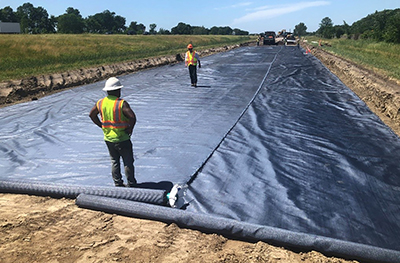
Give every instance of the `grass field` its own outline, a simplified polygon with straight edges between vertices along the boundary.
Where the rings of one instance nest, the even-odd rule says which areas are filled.
[[[116,63],[164,55],[172,55],[186,51],[186,47],[188,43],[192,43],[197,50],[247,42],[254,38],[251,36],[179,35],[137,35],[133,36],[123,35],[101,35],[91,34],[69,35],[56,34],[40,35],[32,35],[22,34],[20,35],[2,35],[0,39],[0,81],[3,81],[44,74],[62,72],[69,70]]]
[[[384,42],[379,42],[368,40],[333,39],[325,40],[324,38],[323,43],[329,43],[332,47],[326,46],[321,47],[330,52],[360,64],[365,67],[394,78],[400,80],[400,44],[392,44]],[[318,38],[307,38],[308,42],[314,41],[318,42]]]

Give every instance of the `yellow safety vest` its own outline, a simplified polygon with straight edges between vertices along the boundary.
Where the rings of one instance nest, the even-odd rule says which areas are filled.
[[[195,55],[195,51],[192,52],[192,53],[189,51],[187,51],[187,65],[190,65],[197,66],[197,59]]]
[[[126,133],[125,129],[129,127],[128,118],[123,114],[122,109],[123,104],[124,100],[117,97],[109,95],[109,96],[99,100],[96,105],[99,112],[101,116],[102,125],[102,129],[104,134],[104,140],[111,142],[120,142],[125,141],[130,139],[130,135]]]

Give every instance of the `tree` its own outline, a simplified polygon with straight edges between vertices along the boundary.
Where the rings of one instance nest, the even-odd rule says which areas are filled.
[[[28,3],[26,3],[21,6],[17,8],[17,15],[20,21],[21,31],[25,33],[32,33],[33,27],[34,27],[33,23],[30,18],[34,8],[32,4]]]
[[[146,26],[145,26],[141,23],[137,25],[138,33],[139,34],[144,34],[146,30]]]
[[[91,16],[90,16],[86,19],[86,23],[88,32],[93,33],[120,33],[125,32],[126,28],[125,26],[126,20],[126,19],[122,17],[115,14],[115,12],[111,12],[108,10],[106,10],[101,13],[96,13],[95,15]]]
[[[333,36],[334,31],[333,27],[333,23],[331,19],[328,17],[326,17],[321,20],[320,27],[317,31],[318,34],[325,38],[332,38]]]
[[[115,33],[113,32],[114,26],[114,20],[115,12],[112,12],[108,10],[106,10],[101,13],[99,13],[95,14],[95,16],[99,22],[102,28],[102,33]]]
[[[333,33],[336,38],[340,38],[341,36],[345,34],[345,31],[342,25],[335,25],[333,28]]]
[[[22,32],[27,33],[37,34],[42,33],[55,33],[55,24],[56,20],[53,15],[50,19],[47,11],[43,7],[39,7],[35,8],[31,3],[26,3],[21,6],[17,8],[16,14],[20,21],[21,27]]]
[[[155,29],[157,26],[157,25],[153,23],[154,24],[150,24],[150,28],[149,33],[152,34],[156,34],[157,33]]]
[[[332,21],[329,17],[326,17],[322,19],[320,24],[320,28],[331,27],[333,26],[333,22]]]
[[[236,27],[233,31],[233,34],[236,35],[249,35],[249,32],[248,31],[244,31],[237,28]]]
[[[382,34],[384,31],[386,26],[386,22],[388,18],[388,17],[386,12],[377,12],[377,11],[375,12],[374,21],[372,35],[373,39],[375,39],[379,41],[382,41],[383,39],[383,34]]]
[[[209,34],[212,35],[218,35],[219,33],[219,28],[215,26],[214,26],[210,28],[210,30]]]
[[[59,33],[70,34],[68,33],[75,34],[79,34],[84,32],[85,28],[85,22],[81,15],[79,10],[71,7],[69,7],[66,11],[66,13],[57,17],[57,32]]]
[[[233,33],[233,29],[228,26],[224,26],[226,27],[220,27],[219,32],[220,35],[232,35]]]
[[[343,21],[343,25],[342,27],[344,31],[344,35],[345,33],[349,38],[349,36],[351,32],[351,26],[346,23],[346,21]]]
[[[0,21],[7,22],[19,22],[21,27],[21,32],[31,34],[52,33],[77,34],[86,32],[89,33],[126,33],[130,35],[135,34],[144,34],[146,29],[144,25],[135,21],[130,23],[128,29],[125,25],[126,19],[108,10],[83,18],[79,10],[72,7],[68,7],[65,13],[57,17],[50,16],[43,7],[34,7],[31,3],[27,2],[17,8],[15,13],[10,6],[0,9]],[[213,27],[211,30],[202,26],[193,26],[180,22],[177,26],[173,27],[170,31],[162,28],[157,32],[156,30],[157,24],[150,24],[150,34],[165,34],[206,35],[210,34],[221,35],[247,35],[250,33],[236,28],[233,30],[229,26],[221,27]]]
[[[233,34],[233,30],[229,27],[228,26],[224,27],[217,27],[215,26],[210,29],[210,34],[213,35],[231,35]]]
[[[158,34],[163,35],[169,35],[172,33],[170,31],[162,28],[160,28],[158,32]]]
[[[302,22],[297,25],[296,25],[294,30],[294,34],[300,37],[301,36],[305,36],[307,32],[307,26]]]
[[[90,33],[103,33],[104,30],[102,28],[101,22],[93,16],[90,16],[85,19],[85,23],[87,28],[87,32]]]
[[[10,6],[8,6],[0,10],[0,21],[5,22],[19,22],[19,20],[17,16],[13,10]]]
[[[393,16],[390,17],[387,22],[388,26],[387,24],[385,31],[383,35],[383,39],[387,42],[394,43],[400,43],[400,8],[397,13]]]
[[[187,24],[180,22],[178,25],[172,28],[171,31],[172,34],[185,35],[190,35],[192,32],[192,27],[188,24]]]
[[[195,35],[207,35],[209,34],[209,30],[203,26],[199,27],[201,26],[193,26],[192,29],[192,34]]]
[[[82,17],[79,10],[77,9],[72,8],[74,7],[68,7],[66,11],[67,14],[72,14],[78,16],[82,18]]]
[[[385,41],[393,43],[400,43],[399,38],[399,31],[400,9],[395,9],[393,10],[384,10],[379,12],[377,11],[373,14],[371,14],[354,23],[351,27],[351,33],[353,38],[357,40],[359,36],[364,39],[373,39],[379,41]]]
[[[114,17],[114,24],[113,31],[117,33],[123,33],[126,29],[126,25],[125,27],[126,22],[126,18],[118,15]]]
[[[139,24],[135,21],[132,21],[127,29],[127,33],[130,35],[142,34],[144,33],[146,28],[143,24]]]

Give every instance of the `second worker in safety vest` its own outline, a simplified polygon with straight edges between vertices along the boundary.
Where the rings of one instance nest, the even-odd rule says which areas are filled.
[[[188,50],[185,55],[185,67],[186,65],[189,69],[189,73],[191,81],[191,85],[195,87],[197,86],[197,64],[201,69],[201,65],[199,56],[196,51],[193,50],[193,46],[194,45],[190,44],[187,46]]]
[[[127,101],[120,98],[122,85],[118,79],[114,77],[112,77],[107,80],[103,90],[109,94],[104,98],[97,101],[97,102],[91,110],[89,115],[92,121],[103,130],[105,142],[107,146],[111,160],[112,167],[111,172],[115,186],[125,186],[121,174],[120,159],[122,158],[124,165],[124,169],[128,187],[134,187],[137,183],[135,177],[133,150],[132,142],[130,138],[134,127],[136,123],[136,116]],[[98,116],[99,114],[101,118],[101,121]]]

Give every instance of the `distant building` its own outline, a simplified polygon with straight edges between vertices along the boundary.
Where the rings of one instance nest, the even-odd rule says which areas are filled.
[[[21,33],[20,27],[20,23],[8,22],[1,22],[0,20],[0,34],[17,34]]]

